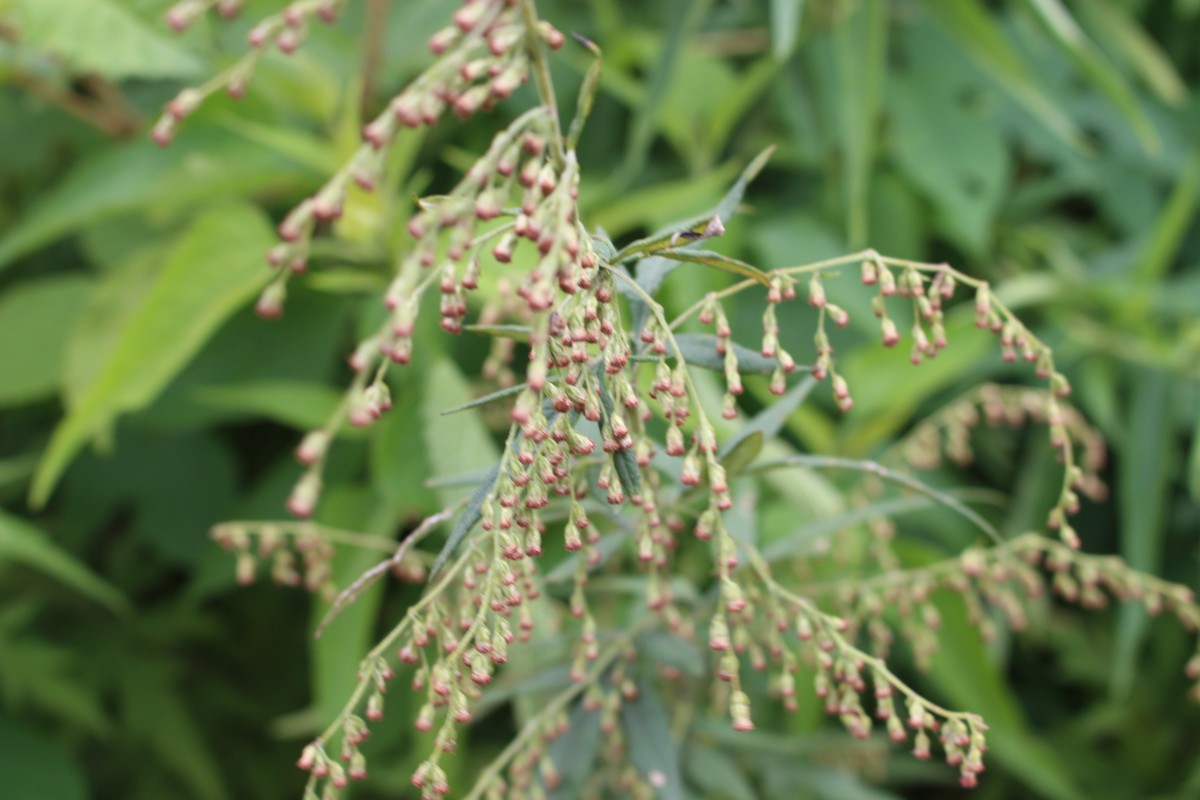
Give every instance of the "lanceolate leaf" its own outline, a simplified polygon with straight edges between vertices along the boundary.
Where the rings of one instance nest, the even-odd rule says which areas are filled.
[[[622,720],[631,759],[643,777],[652,778],[651,783],[656,789],[659,800],[681,800],[685,797],[678,748],[672,736],[667,712],[652,683],[644,679],[639,682],[638,697],[632,702],[622,705]]]
[[[477,325],[473,324],[463,326],[465,331],[493,336],[500,338],[507,338],[524,343],[528,343],[532,332],[530,326],[500,324],[494,325]]]
[[[38,570],[80,593],[114,611],[123,613],[132,609],[128,599],[116,588],[98,576],[68,553],[59,548],[45,533],[15,517],[0,511],[0,567],[7,563],[15,563]]]
[[[724,373],[725,368],[725,358],[717,352],[717,339],[713,334],[685,333],[674,336],[687,365]],[[779,365],[775,359],[762,356],[759,352],[731,341],[727,346],[733,349],[738,365],[738,372],[743,373],[770,374]]]
[[[624,489],[630,496],[639,494],[641,490],[641,482],[640,471],[633,453],[629,450],[619,450],[612,454],[613,462]],[[605,379],[602,378],[599,383],[601,398],[602,424],[607,424],[608,420],[614,412],[615,406],[613,400],[606,387]]]
[[[769,285],[770,279],[768,275],[752,265],[715,252],[683,250],[671,248],[660,252],[661,257],[675,261],[701,264],[738,275],[750,278],[764,285]]]
[[[790,415],[800,406],[818,382],[809,376],[792,388],[782,397],[756,416],[723,445],[721,453],[722,458],[726,457],[735,450],[741,442],[756,433],[760,434],[764,439],[773,439],[783,427]]]
[[[467,410],[488,404],[495,401],[518,394],[526,387],[523,383],[495,391],[471,401],[453,407],[440,412],[444,416],[451,415],[462,411]]]
[[[128,317],[100,372],[54,433],[36,473],[31,490],[31,503],[41,505],[49,496],[64,469],[88,440],[110,426],[119,414],[142,408],[154,399],[228,317],[251,299],[269,275],[260,258],[274,238],[262,213],[247,205],[221,207],[200,217],[180,240],[136,311]]]
[[[498,461],[472,495],[445,544],[439,553],[429,573],[429,579],[431,583],[454,552],[482,517],[482,507],[488,495],[492,492],[500,470],[500,465]]]

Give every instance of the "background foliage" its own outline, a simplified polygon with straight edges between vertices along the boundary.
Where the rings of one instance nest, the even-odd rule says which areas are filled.
[[[165,152],[140,135],[163,101],[240,53],[248,26],[279,3],[253,0],[242,19],[170,35],[158,0],[0,0],[0,680],[0,785],[6,798],[298,797],[298,746],[340,707],[362,650],[417,591],[403,586],[365,597],[318,641],[308,636],[324,605],[306,595],[266,585],[241,588],[205,530],[224,518],[277,518],[296,470],[290,455],[300,431],[322,422],[347,381],[344,353],[373,321],[414,193],[443,189],[496,129],[488,115],[402,137],[392,161],[395,185],[341,220],[279,322],[263,323],[248,308],[268,274],[261,261],[279,214],[317,187],[356,147],[362,107],[371,113],[428,59],[423,41],[453,10],[446,0],[386,4],[386,27],[368,24],[369,2],[352,3],[341,25],[316,31],[298,56],[269,55],[241,105],[222,97],[205,107]],[[1087,551],[1120,553],[1134,566],[1195,587],[1200,520],[1200,201],[1199,4],[1192,0],[828,1],[543,0],[542,15],[599,43],[606,57],[600,99],[581,145],[584,217],[622,240],[713,207],[747,160],[769,143],[779,148],[719,247],[768,268],[836,255],[867,245],[897,256],[947,261],[984,278],[1054,346],[1081,408],[1110,440],[1110,500],[1086,507],[1078,523]],[[1200,794],[1200,714],[1183,704],[1188,637],[1121,608],[1088,614],[1048,605],[1029,633],[985,645],[948,603],[933,669],[914,678],[933,698],[986,715],[994,748],[980,797],[1194,797]],[[393,384],[398,413],[335,449],[323,521],[391,537],[455,496],[423,481],[492,463],[498,446],[487,419],[438,414],[474,396],[487,341],[435,334],[431,325],[418,358]],[[696,798],[954,796],[948,775],[826,726],[812,703],[777,733],[732,740],[724,731],[701,732],[677,757]],[[875,338],[866,321],[846,338],[840,359],[858,402],[846,417],[819,397],[788,418],[779,449],[863,457],[879,454],[923,416],[983,380],[1021,381],[964,316],[951,319],[952,348],[922,368],[854,340]],[[1037,526],[1052,498],[1056,467],[1038,435],[981,435],[975,466],[952,479],[1003,491],[1007,507],[990,512],[1010,534]],[[845,511],[846,496],[830,485],[797,483],[762,494],[749,522],[773,537]],[[420,747],[398,707],[377,737],[373,782],[359,796],[400,796]],[[940,514],[901,517],[902,552],[914,561],[961,549],[965,534]],[[454,767],[469,772],[494,754],[522,713],[519,704],[475,728]],[[661,298],[679,310],[728,278],[696,267],[668,279]],[[563,100],[573,97],[590,57],[568,47],[553,63]],[[379,63],[363,65],[363,40],[382,29]],[[806,325],[794,324],[785,348],[807,354]],[[748,300],[732,322],[753,332],[759,310]],[[343,577],[369,566],[370,554],[337,563]],[[767,399],[765,383],[747,383],[750,410]]]

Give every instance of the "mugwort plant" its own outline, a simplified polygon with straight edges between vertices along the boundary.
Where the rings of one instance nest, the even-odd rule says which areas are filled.
[[[793,711],[813,693],[854,737],[866,738],[877,725],[923,760],[938,754],[970,788],[984,772],[988,725],[976,713],[937,706],[896,675],[886,660],[898,632],[922,665],[934,655],[940,622],[935,592],[958,593],[972,622],[988,637],[999,617],[1017,631],[1026,626],[1030,602],[1048,592],[1090,608],[1118,599],[1172,614],[1191,630],[1200,622],[1200,610],[1189,590],[1130,570],[1115,558],[1084,555],[1071,520],[1083,496],[1103,495],[1104,441],[1069,403],[1070,387],[1048,347],[981,281],[946,264],[922,263],[867,250],[815,263],[760,268],[702,247],[720,236],[771,152],[756,157],[713,213],[621,246],[589,228],[578,203],[583,172],[576,150],[599,81],[600,49],[580,38],[594,58],[569,125],[560,117],[548,62],[568,39],[527,0],[468,0],[429,41],[433,63],[363,128],[361,147],[323,186],[288,213],[267,259],[275,273],[256,305],[265,319],[283,314],[289,283],[305,272],[320,224],[342,215],[351,183],[369,192],[384,183],[390,148],[401,130],[489,111],[531,80],[538,102],[512,119],[448,193],[422,198],[407,226],[408,244],[384,295],[385,319],[348,357],[355,376],[334,416],[301,441],[295,455],[304,469],[286,503],[295,522],[228,522],[215,527],[214,538],[237,556],[237,576],[248,583],[263,566],[275,581],[322,593],[337,613],[384,574],[426,585],[423,595],[362,660],[357,685],[338,716],[302,751],[298,765],[309,774],[305,798],[329,800],[369,773],[362,745],[386,711],[389,688],[402,677],[420,701],[413,724],[433,737],[431,750],[410,777],[422,797],[545,798],[564,785],[560,742],[577,724],[596,724],[606,738],[579,785],[582,796],[653,797],[679,777],[646,765],[635,728],[619,722],[648,691],[672,708],[676,736],[698,718],[724,717],[736,732],[749,732],[768,698]],[[503,453],[466,502],[429,517],[400,543],[309,522],[320,500],[327,456],[343,425],[366,427],[393,407],[388,375],[421,356],[416,318],[435,309],[449,335],[470,329],[471,298],[496,262],[531,265],[477,330],[497,337],[483,374],[500,387],[455,412],[503,403],[509,410]],[[924,421],[877,462],[809,454],[771,459],[762,444],[780,429],[756,418],[722,442],[715,419],[743,420],[743,376],[763,375],[788,409],[824,383],[841,412],[852,413],[855,397],[831,342],[853,313],[873,313],[883,348],[902,348],[916,365],[949,347],[945,312],[965,295],[982,335],[995,337],[1004,361],[1027,361],[1042,388],[984,386]],[[734,530],[735,483],[785,469],[854,471],[863,478],[851,497],[872,535],[863,555],[871,572],[815,582],[803,565],[822,554],[797,552],[786,542],[763,546]],[[1007,539],[966,504],[916,477],[943,457],[967,462],[974,426],[1027,423],[1043,425],[1063,470],[1046,529]],[[541,627],[570,639],[569,683],[547,698],[487,768],[453,787],[445,765],[508,658]],[[240,97],[270,47],[290,54],[302,46],[316,20],[334,23],[346,0],[296,0],[252,28],[247,53],[202,86],[185,90],[169,103],[151,135],[165,146],[191,112],[218,90]],[[978,532],[978,543],[953,559],[911,567],[893,552],[890,514],[872,504],[890,485],[910,499],[945,508]],[[722,270],[737,279],[672,317],[655,298],[669,272],[679,266]],[[376,548],[389,556],[347,587],[333,585],[329,562],[344,547]],[[735,342],[726,304],[749,292],[766,300],[759,340]],[[594,584],[597,576],[636,576],[643,613],[615,614]],[[816,310],[812,351],[789,353],[779,336],[796,302]],[[235,13],[241,0],[184,0],[170,9],[166,21],[180,31],[206,12]],[[710,654],[699,666],[641,653],[651,633]],[[838,282],[850,267],[874,293],[868,309],[842,306]],[[704,370],[723,376],[724,398],[713,404],[695,377]],[[436,560],[421,546],[453,523]],[[547,570],[542,558],[551,541],[565,556]],[[1187,664],[1193,678],[1200,672],[1199,654]]]

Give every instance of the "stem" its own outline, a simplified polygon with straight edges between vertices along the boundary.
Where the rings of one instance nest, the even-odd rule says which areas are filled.
[[[366,117],[372,104],[372,100],[375,95],[382,58],[386,29],[386,21],[389,4],[388,0],[367,0],[366,14],[367,18],[363,44],[362,79],[360,102],[360,116]]]
[[[540,103],[550,112],[553,126],[553,134],[550,141],[551,153],[557,167],[561,169],[565,162],[565,149],[556,97],[544,46],[538,31],[538,18],[534,0],[521,0],[521,12],[526,31],[526,48],[531,64]]]

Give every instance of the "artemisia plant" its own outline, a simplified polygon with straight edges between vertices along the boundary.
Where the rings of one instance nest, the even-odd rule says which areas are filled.
[[[713,213],[620,248],[589,229],[578,208],[582,169],[575,148],[598,84],[599,50],[581,39],[596,56],[568,127],[560,119],[547,61],[566,39],[528,0],[468,0],[429,42],[434,61],[364,128],[358,152],[315,194],[298,205],[279,225],[280,243],[266,255],[276,273],[257,304],[264,318],[282,314],[288,282],[305,271],[317,224],[341,215],[351,181],[369,191],[383,182],[389,148],[402,129],[488,111],[532,78],[539,102],[512,119],[450,192],[421,200],[408,225],[409,244],[381,301],[388,310],[384,323],[349,355],[356,376],[333,418],[302,440],[296,455],[305,468],[286,506],[303,521],[318,506],[327,452],[342,425],[367,426],[391,408],[388,372],[421,356],[415,319],[435,308],[448,334],[464,331],[471,293],[490,278],[485,264],[511,262],[522,248],[534,254],[513,295],[490,368],[513,369],[514,339],[528,346],[528,363],[516,383],[470,405],[508,402],[510,423],[502,456],[464,506],[433,516],[400,545],[310,523],[225,523],[215,530],[217,540],[238,553],[238,575],[248,582],[264,560],[276,580],[326,592],[338,610],[384,573],[429,582],[423,595],[363,659],[357,687],[336,719],[304,749],[298,764],[310,774],[305,798],[337,798],[349,781],[368,776],[361,745],[385,710],[387,689],[399,673],[421,699],[415,727],[434,733],[433,748],[411,777],[425,799],[451,791],[444,764],[510,649],[547,623],[571,631],[570,685],[547,700],[491,765],[457,790],[469,798],[539,798],[562,780],[553,743],[582,714],[595,714],[607,741],[581,792],[652,796],[680,778],[646,764],[620,719],[624,707],[655,683],[638,663],[638,644],[648,631],[665,631],[712,653],[699,675],[659,663],[660,693],[685,709],[704,698],[703,710],[675,715],[685,726],[693,714],[726,716],[736,732],[755,728],[747,670],[768,673],[768,693],[790,710],[803,700],[795,675],[806,669],[825,708],[859,738],[880,724],[894,742],[911,741],[915,756],[928,759],[936,749],[970,787],[984,769],[987,727],[979,715],[936,706],[896,676],[885,661],[895,621],[923,661],[936,643],[938,620],[930,595],[941,587],[960,592],[980,626],[993,624],[982,608],[994,605],[1021,628],[1024,604],[1050,584],[1059,595],[1093,607],[1111,596],[1173,613],[1192,628],[1200,619],[1190,591],[1132,572],[1115,559],[1084,556],[1069,518],[1079,507],[1078,492],[1097,493],[1104,445],[1066,401],[1070,389],[1051,352],[981,281],[952,268],[863,251],[817,263],[760,268],[699,247],[720,234],[770,153],[756,159]],[[830,342],[830,328],[846,326],[850,313],[874,313],[884,348],[904,346],[915,365],[948,347],[944,310],[966,292],[983,335],[995,336],[1005,361],[1027,360],[1044,389],[988,389],[922,425],[890,464],[811,456],[757,462],[752,437],[722,443],[713,416],[738,419],[743,373],[769,374],[771,391],[797,404],[815,383],[827,383],[841,411],[851,412],[854,400]],[[734,477],[785,467],[852,469],[952,510],[980,531],[980,545],[946,562],[905,571],[889,550],[887,517],[874,518],[876,575],[813,585],[776,569],[780,561],[802,558],[786,550],[759,548],[727,527]],[[981,405],[988,418],[1021,412],[1049,426],[1049,443],[1063,465],[1061,486],[1046,523],[1057,537],[1031,534],[1006,541],[979,515],[905,471],[905,463],[921,467],[943,449],[962,458]],[[215,91],[242,95],[259,59],[271,46],[289,54],[302,44],[315,20],[334,22],[345,0],[297,0],[251,29],[249,52],[205,85],[179,93],[152,132],[165,145],[183,120]],[[671,266],[724,270],[741,278],[670,319],[653,296]],[[588,580],[599,569],[644,575],[644,613],[629,620],[601,612]],[[391,557],[348,588],[330,585],[328,561],[340,546],[380,547]],[[761,341],[734,343],[724,303],[744,291],[765,296]],[[780,344],[779,327],[796,301],[818,309],[813,352],[791,354]],[[849,309],[835,303],[837,269],[850,267],[876,292],[869,309]],[[550,537],[570,554],[554,571],[573,588],[532,610],[550,583],[538,564]],[[683,551],[708,553],[712,579],[684,595],[674,577]],[[206,11],[237,12],[240,0],[183,0],[167,16],[180,30]],[[706,407],[694,370],[723,373],[726,394],[720,408]],[[453,519],[453,529],[432,567],[418,552],[425,538]]]

